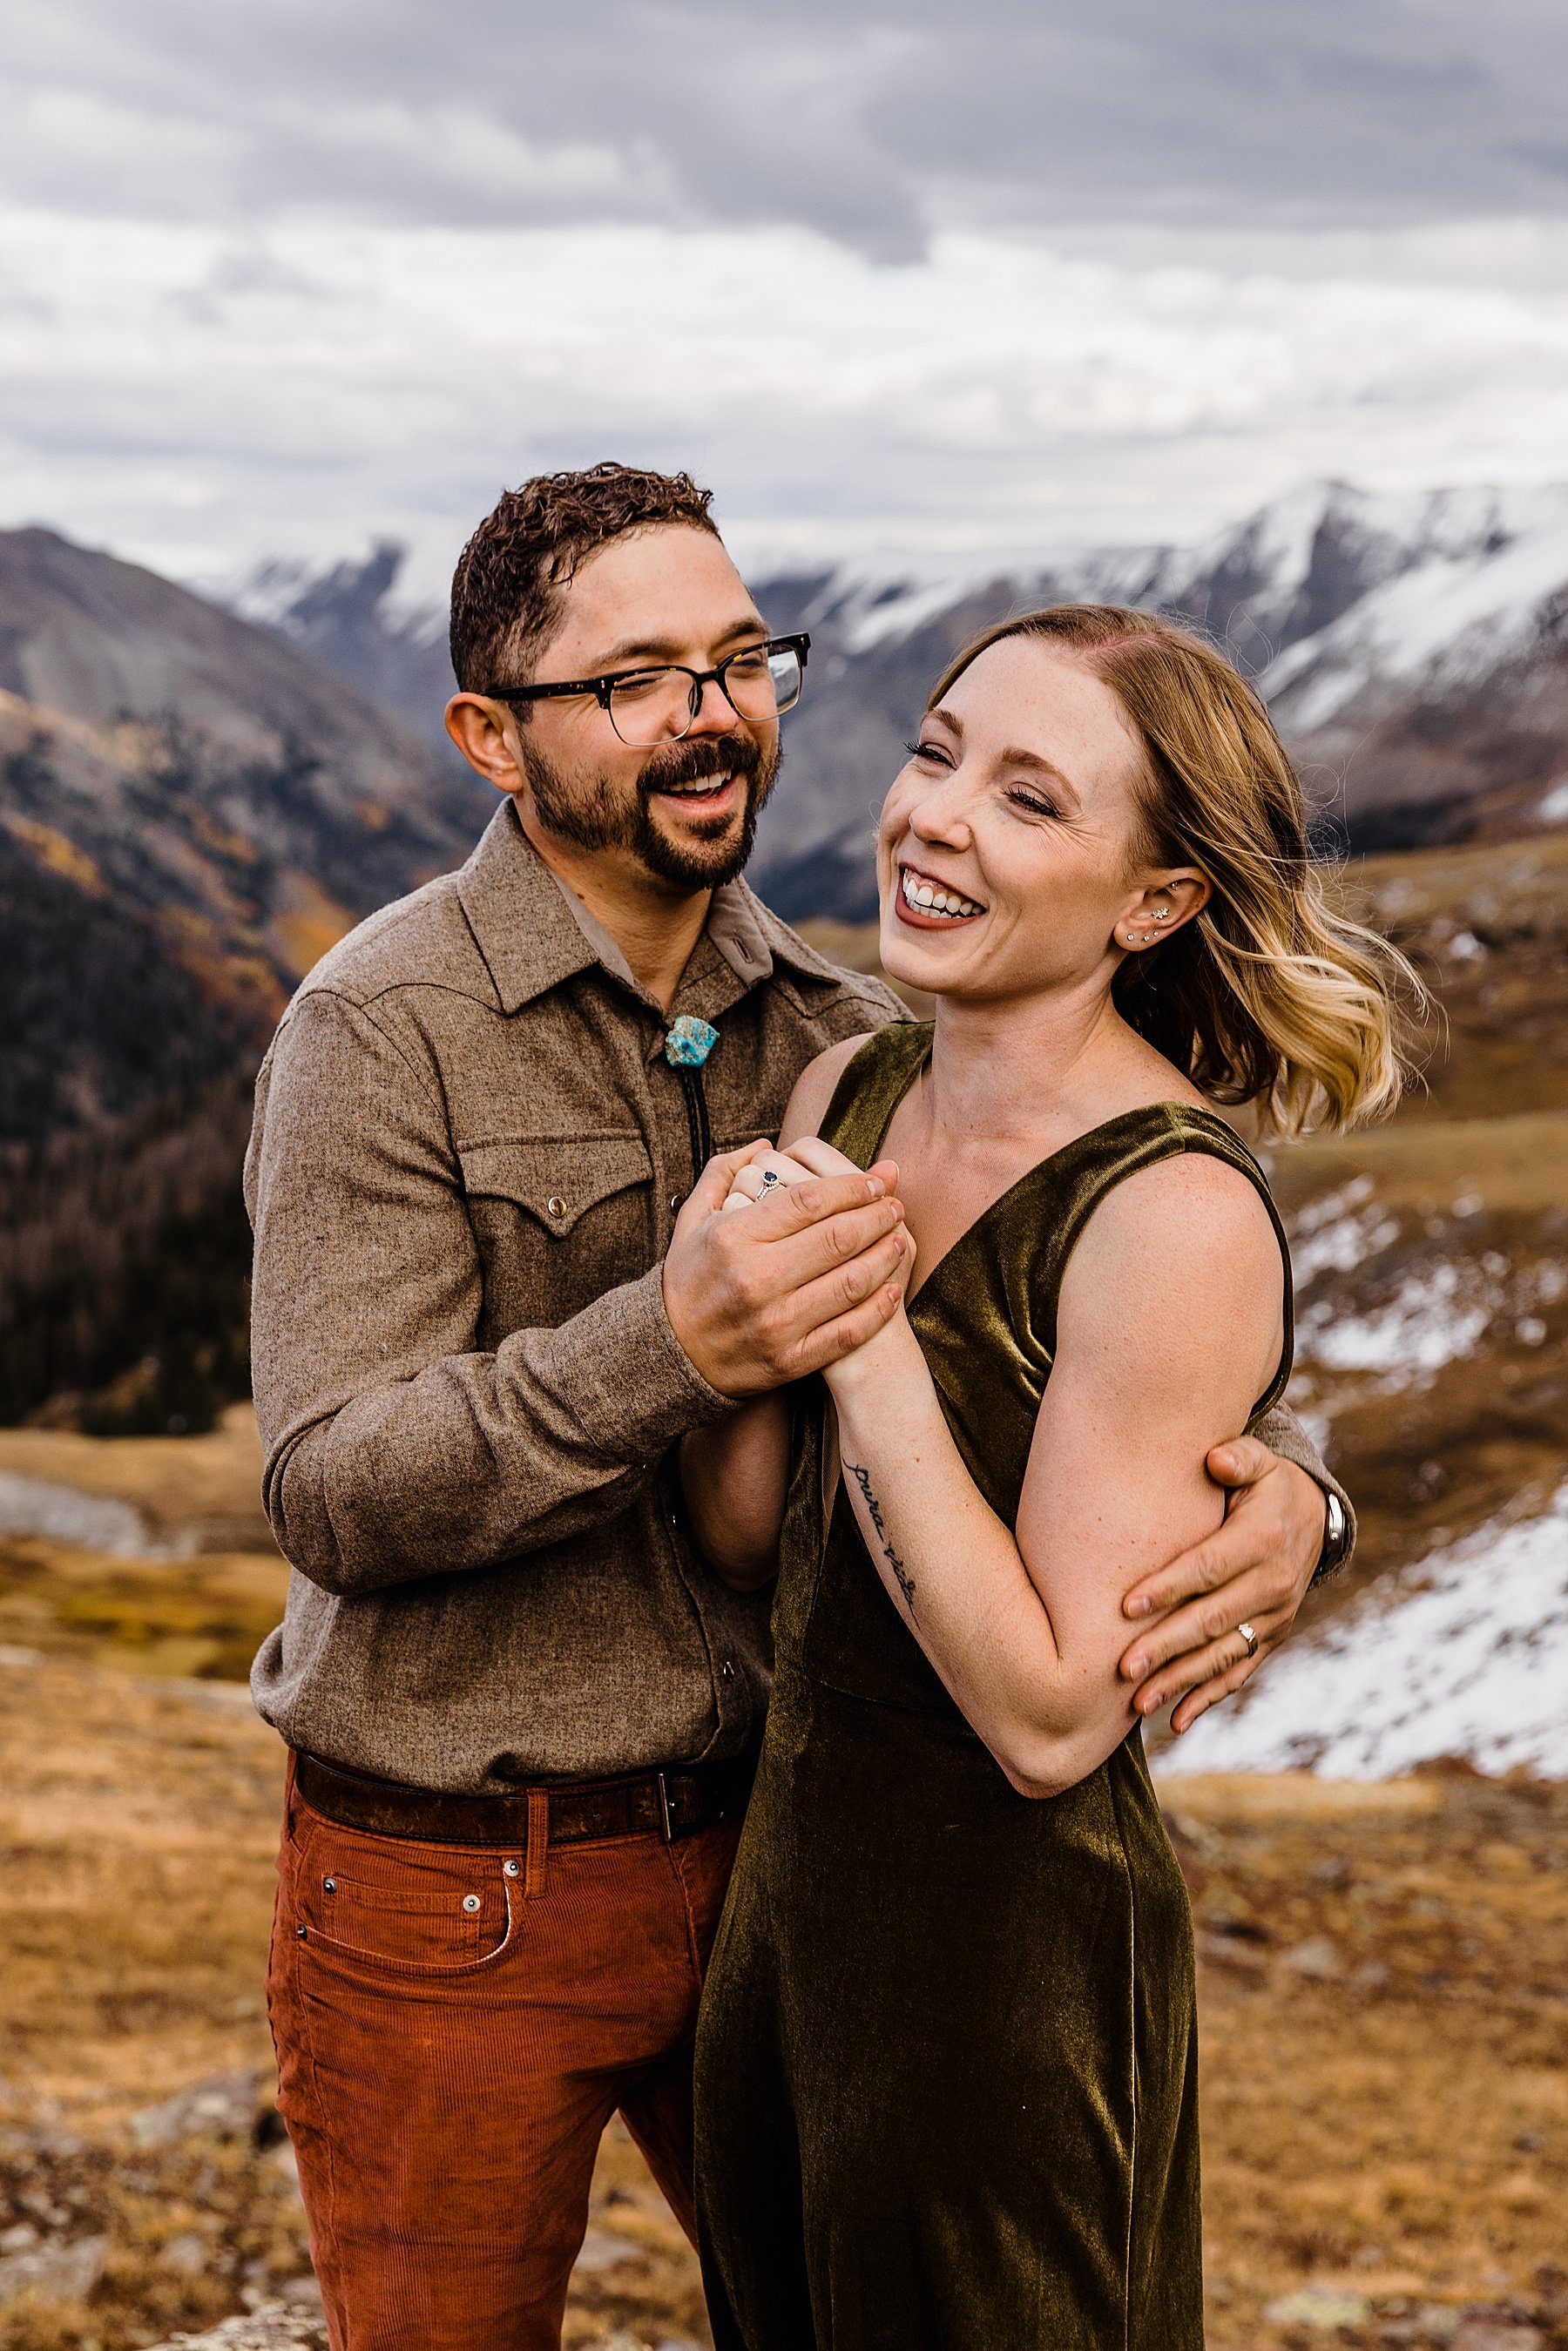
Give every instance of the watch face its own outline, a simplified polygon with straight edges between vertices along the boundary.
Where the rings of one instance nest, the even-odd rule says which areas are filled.
[[[1330,1492],[1326,1497],[1325,1531],[1322,1556],[1325,1564],[1337,1564],[1343,1549],[1348,1525],[1347,1514],[1338,1496]]]

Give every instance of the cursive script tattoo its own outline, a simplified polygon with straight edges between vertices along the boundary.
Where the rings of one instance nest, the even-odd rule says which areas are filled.
[[[845,1469],[856,1481],[885,1558],[897,1583],[912,1624],[917,1622],[915,1602],[915,1583],[888,1536],[881,1509],[873,1490],[867,1468],[845,1461]]]

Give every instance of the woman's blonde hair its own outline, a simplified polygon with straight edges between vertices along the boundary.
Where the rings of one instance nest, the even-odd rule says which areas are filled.
[[[926,705],[934,708],[981,652],[1008,638],[1040,639],[1082,661],[1114,692],[1145,751],[1144,827],[1133,852],[1136,862],[1197,867],[1213,891],[1204,910],[1158,946],[1124,959],[1113,987],[1120,1015],[1217,1103],[1254,1103],[1264,1130],[1292,1135],[1375,1117],[1394,1108],[1406,1082],[1391,990],[1403,982],[1425,1001],[1412,968],[1384,938],[1330,910],[1310,856],[1301,787],[1263,705],[1228,660],[1199,637],[1152,613],[1106,604],[1061,604],[998,623],[978,635],[943,673]]]

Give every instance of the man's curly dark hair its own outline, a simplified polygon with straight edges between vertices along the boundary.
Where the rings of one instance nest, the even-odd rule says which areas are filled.
[[[709,511],[713,496],[683,472],[669,475],[606,460],[587,469],[537,476],[504,495],[469,539],[455,567],[451,595],[449,640],[453,671],[461,690],[474,692],[529,683],[534,664],[559,624],[561,591],[585,557],[609,542],[650,526],[676,523],[718,534]]]

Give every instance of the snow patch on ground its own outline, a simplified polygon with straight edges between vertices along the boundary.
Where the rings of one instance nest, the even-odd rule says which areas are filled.
[[[1523,1522],[1494,1524],[1423,1561],[1331,1621],[1320,1635],[1285,1649],[1238,1699],[1210,1713],[1155,1764],[1161,1775],[1307,1768],[1324,1777],[1381,1780],[1437,1757],[1461,1754],[1490,1773],[1524,1766],[1551,1778],[1568,1778],[1568,1488],[1564,1484],[1543,1516]]]
[[[1399,1223],[1368,1204],[1374,1190],[1372,1178],[1363,1176],[1310,1206],[1296,1217],[1291,1241],[1292,1274],[1298,1294],[1325,1270],[1347,1274],[1398,1239]]]
[[[1494,1317],[1499,1299],[1474,1267],[1443,1261],[1405,1278],[1387,1302],[1363,1315],[1346,1314],[1324,1301],[1306,1311],[1298,1327],[1297,1360],[1333,1370],[1374,1372],[1405,1380],[1420,1378],[1469,1353]]]
[[[189,1555],[194,1538],[172,1548],[154,1541],[141,1512],[129,1503],[112,1498],[86,1495],[73,1489],[6,1472],[0,1472],[0,1535],[37,1536],[116,1557],[162,1560]]]

